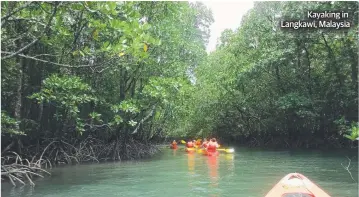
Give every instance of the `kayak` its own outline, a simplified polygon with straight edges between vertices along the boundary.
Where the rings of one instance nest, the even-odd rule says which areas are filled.
[[[197,150],[194,148],[187,148],[186,146],[185,151],[189,153],[193,153]]]
[[[208,156],[218,156],[219,154],[219,152],[218,151],[212,152],[210,152],[205,150],[201,152],[203,152],[203,155]]]
[[[229,148],[231,149],[217,149],[217,151],[221,151],[226,153],[229,154],[233,154],[235,152],[233,148]]]
[[[313,197],[331,197],[328,194],[303,175],[299,173],[290,173],[284,177],[269,191],[265,197],[288,197],[292,196]]]

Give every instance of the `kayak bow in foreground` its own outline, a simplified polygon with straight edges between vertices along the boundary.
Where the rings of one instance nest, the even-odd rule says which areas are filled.
[[[328,194],[303,175],[299,173],[290,173],[283,178],[269,191],[265,197],[294,197],[298,196],[305,197],[331,197]]]

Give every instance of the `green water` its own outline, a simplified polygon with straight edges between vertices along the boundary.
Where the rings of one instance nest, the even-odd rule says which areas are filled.
[[[350,155],[346,152],[311,152],[273,151],[253,150],[241,148],[237,148],[236,154],[232,155],[221,154],[217,157],[208,157],[196,154],[192,155],[185,154],[183,150],[172,151],[167,149],[151,160],[136,162],[123,162],[69,166],[53,169],[52,176],[37,181],[35,189],[27,186],[13,188],[10,184],[2,184],[2,196],[25,196],[48,197],[92,197],[111,196],[136,197],[141,196],[152,197],[184,196],[188,197],[192,196],[205,197],[262,197],[286,174],[292,172],[298,172],[302,173],[334,197],[358,197],[358,185],[351,178],[348,172],[340,164],[347,166],[348,162],[347,156],[352,159],[351,166],[351,171],[355,180],[358,181],[358,161],[357,152]]]

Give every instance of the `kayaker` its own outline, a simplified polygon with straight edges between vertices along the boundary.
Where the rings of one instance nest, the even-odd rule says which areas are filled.
[[[216,150],[219,146],[215,138],[212,138],[208,144],[207,147],[207,151],[210,152],[216,152]]]
[[[208,142],[206,138],[205,137],[202,144],[202,148],[207,148]]]
[[[194,140],[192,141],[193,145],[194,148],[198,148],[196,144],[196,140]]]
[[[186,145],[187,148],[193,148],[194,145],[192,140],[189,140]]]
[[[201,147],[201,139],[198,139],[196,142],[197,147]]]
[[[171,143],[171,148],[173,149],[177,149],[177,144],[176,140],[172,140],[174,141]]]

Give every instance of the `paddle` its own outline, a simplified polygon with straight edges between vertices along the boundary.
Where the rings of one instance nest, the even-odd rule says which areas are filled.
[[[225,151],[227,153],[234,153],[234,149],[232,148],[228,149],[216,149],[219,151]]]

